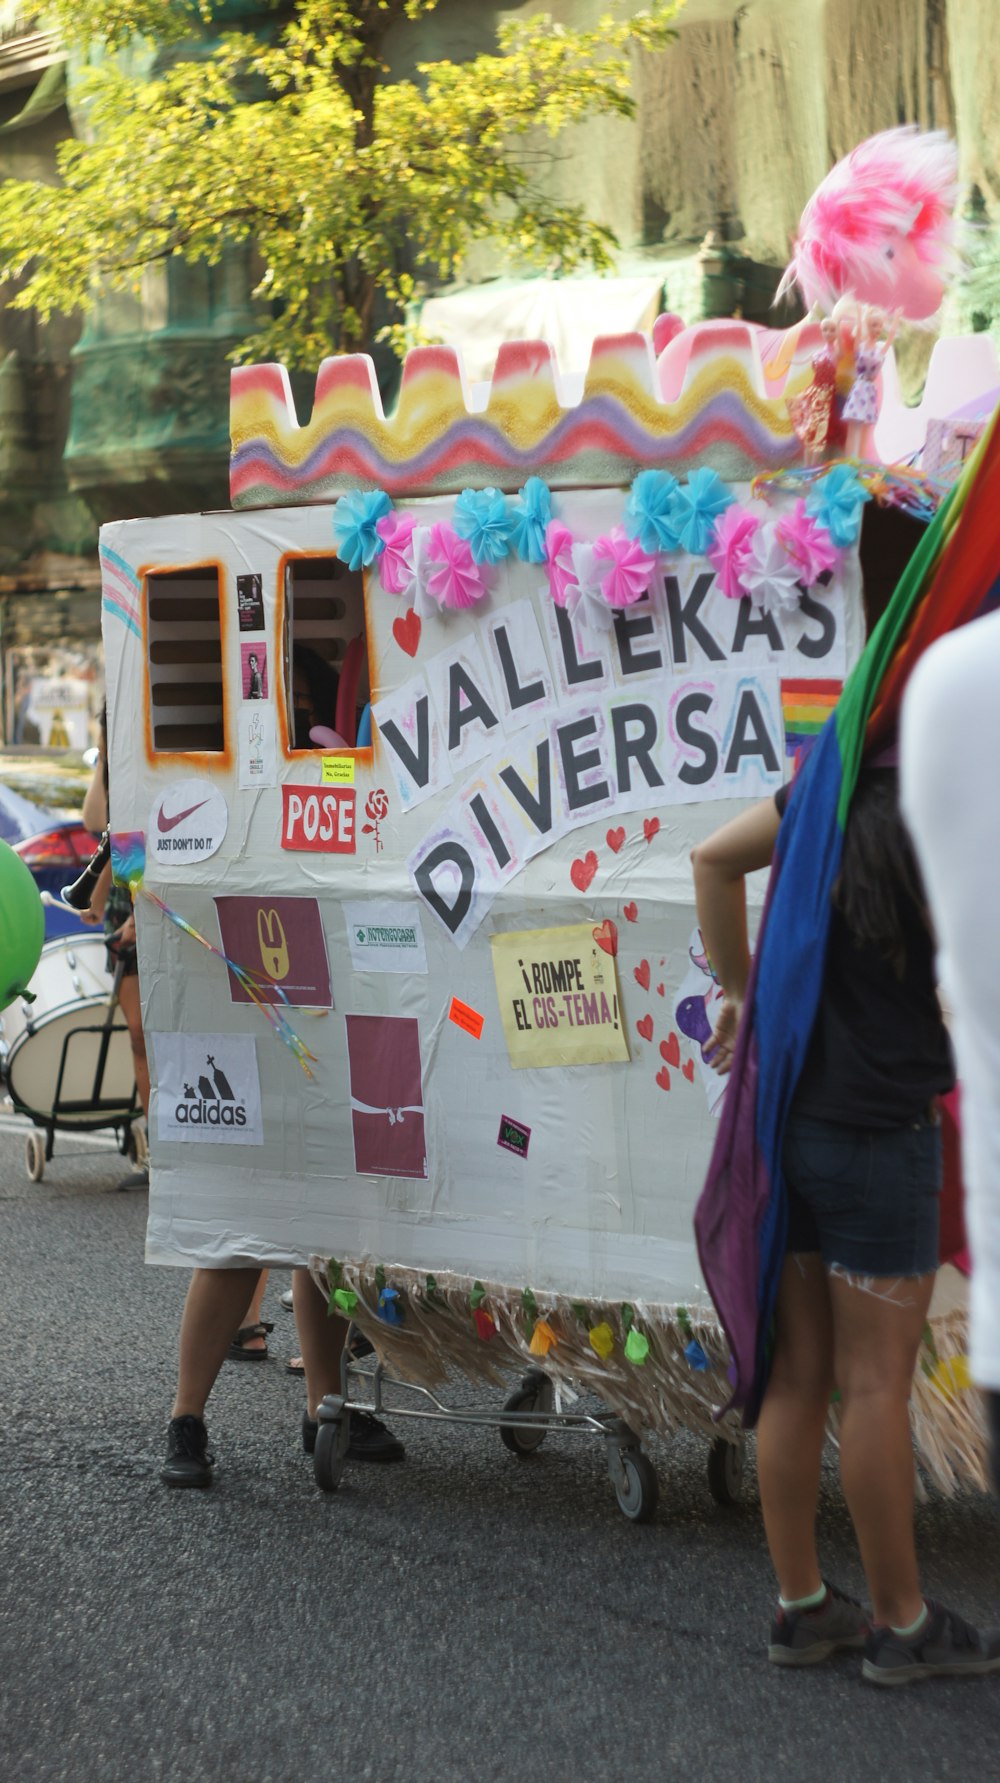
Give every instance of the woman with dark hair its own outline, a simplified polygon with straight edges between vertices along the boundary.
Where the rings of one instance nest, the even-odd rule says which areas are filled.
[[[937,1270],[941,1140],[934,1098],[954,1083],[950,1047],[937,1000],[932,936],[916,862],[900,816],[895,761],[878,761],[862,772],[851,808],[836,885],[820,1003],[786,1127],[782,1164],[789,1197],[786,1258],[779,1288],[770,1372],[758,1424],[758,1471],[766,1534],[780,1592],[768,1658],[782,1665],[810,1665],[839,1648],[864,1646],[863,1676],[879,1684],[904,1683],[927,1675],[976,1675],[1000,1669],[1000,1633],[983,1637],[955,1614],[921,1595],[913,1529],[914,1470],[908,1400]],[[770,865],[785,805],[793,787],[722,827],[693,853],[697,908],[704,942],[724,994],[711,1061],[721,1074],[729,1072],[750,971],[744,876]],[[815,1532],[823,1444],[833,1389],[840,1395],[840,1473],[872,1599],[873,1617],[821,1578]]]

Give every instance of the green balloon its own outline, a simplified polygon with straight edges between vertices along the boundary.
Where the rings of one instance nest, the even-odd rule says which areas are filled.
[[[10,846],[0,840],[0,1011],[25,991],[36,969],[44,940],[44,913],[39,892],[27,867]]]

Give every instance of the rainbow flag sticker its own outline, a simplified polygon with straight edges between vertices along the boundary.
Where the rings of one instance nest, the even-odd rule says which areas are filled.
[[[811,746],[836,705],[844,684],[837,680],[781,679],[781,699],[784,724],[786,756],[793,757],[804,747]]]

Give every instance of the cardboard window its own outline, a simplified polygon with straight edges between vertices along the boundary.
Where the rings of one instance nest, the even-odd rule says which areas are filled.
[[[284,635],[282,649],[289,748],[322,751],[337,747],[355,748],[361,716],[370,699],[368,657],[362,573],[350,571],[338,558],[307,557],[286,562]],[[311,737],[310,732],[317,729],[334,735]]]
[[[174,571],[150,573],[146,579],[148,626],[150,704],[154,750],[158,752],[223,752],[225,744],[220,609],[219,571],[215,564]]]

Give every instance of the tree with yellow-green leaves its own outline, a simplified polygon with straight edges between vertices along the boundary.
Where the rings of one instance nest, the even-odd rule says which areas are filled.
[[[631,56],[667,47],[683,0],[655,0],[643,11],[609,13],[593,30],[570,30],[542,14],[501,24],[495,53],[418,64],[413,79],[390,80],[383,53],[390,28],[417,27],[437,0],[309,0],[279,9],[271,38],[216,28],[212,0],[57,0],[55,11],[64,34],[85,55],[79,95],[86,106],[87,138],[59,146],[59,185],[12,179],[0,186],[0,281],[22,280],[13,303],[40,313],[86,311],[109,289],[137,290],[145,267],[172,256],[215,263],[229,244],[251,241],[260,259],[261,328],[241,346],[239,356],[312,366],[335,345],[345,352],[369,349],[375,336],[377,295],[397,314],[405,310],[421,273],[454,279],[472,242],[490,240],[516,265],[608,267],[616,240],[577,205],[558,202],[545,191],[546,144],[567,128],[604,112],[632,117]],[[153,78],[138,73],[129,46],[146,35],[162,46]],[[401,348],[403,328],[385,331]]]

